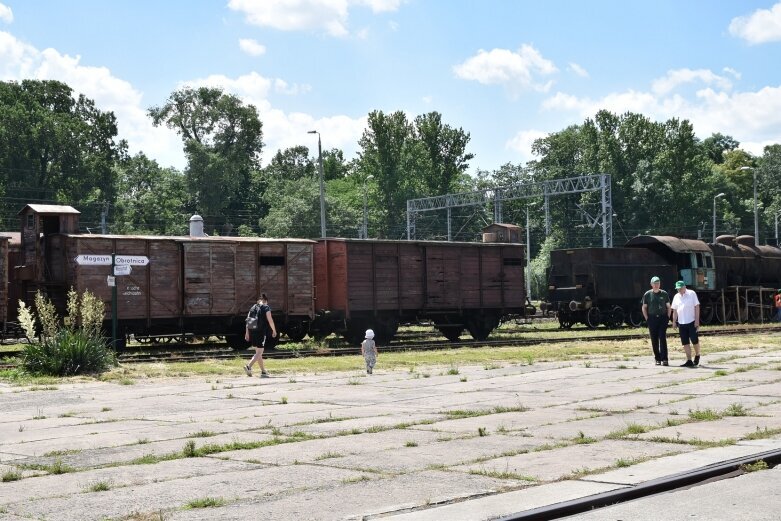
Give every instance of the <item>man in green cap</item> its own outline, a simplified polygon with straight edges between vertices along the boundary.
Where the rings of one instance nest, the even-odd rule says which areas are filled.
[[[776,321],[781,322],[781,289],[779,289],[774,297],[776,312]]]
[[[682,344],[688,360],[680,366],[692,368],[699,365],[700,357],[700,349],[698,336],[698,332],[700,324],[700,303],[696,294],[693,290],[688,290],[684,281],[681,280],[676,282],[675,287],[677,292],[673,299],[671,307],[673,311],[672,319],[673,323],[673,327],[678,327]],[[695,355],[692,361],[692,347]]]
[[[646,292],[641,299],[642,305],[642,313],[647,323],[651,340],[656,365],[668,365],[668,357],[666,333],[671,307],[670,299],[668,293],[660,288],[660,277],[654,276],[650,281],[651,289]]]

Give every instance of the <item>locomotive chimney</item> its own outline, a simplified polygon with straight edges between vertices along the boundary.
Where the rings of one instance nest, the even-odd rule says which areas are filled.
[[[203,218],[198,214],[192,216],[189,220],[189,232],[190,236],[197,237],[204,237],[205,235],[203,225]]]

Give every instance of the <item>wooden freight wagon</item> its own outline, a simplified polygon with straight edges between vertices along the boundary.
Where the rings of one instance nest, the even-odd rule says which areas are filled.
[[[141,338],[159,339],[172,336],[193,335],[225,335],[231,345],[244,348],[244,317],[261,292],[268,293],[279,330],[292,338],[300,340],[306,333],[313,314],[312,287],[312,241],[289,239],[281,240],[250,238],[83,235],[68,234],[49,236],[50,261],[48,282],[60,286],[60,302],[69,286],[81,291],[88,289],[104,301],[107,309],[106,320],[111,318],[111,289],[106,282],[112,268],[108,265],[92,264],[90,260],[113,254],[130,259],[149,259],[144,264],[130,264],[131,273],[114,277],[117,288],[117,314],[123,336],[131,334]]]
[[[6,236],[0,236],[0,316],[2,319],[2,327],[0,328],[4,336],[9,321],[8,292],[9,291],[8,280],[9,268],[8,270],[9,256],[9,248],[10,238]]]
[[[373,328],[380,342],[387,342],[394,336],[399,323],[430,319],[448,339],[456,340],[465,328],[477,339],[485,339],[504,316],[524,314],[523,246],[518,244],[458,243],[454,242],[321,239],[315,246],[315,308],[328,320],[319,320],[313,329],[320,335],[333,331],[341,332],[350,342],[360,341],[366,328]]]
[[[176,237],[132,235],[78,235],[78,211],[68,206],[28,205],[20,213],[22,228],[21,263],[15,271],[23,285],[23,297],[30,303],[36,291],[41,290],[50,298],[61,313],[65,313],[68,288],[80,291],[88,289],[106,303],[106,322],[112,318],[112,288],[107,284],[112,268],[105,260],[115,253],[130,270],[116,276],[117,310],[121,339],[133,334],[138,338],[153,340],[191,335],[224,335],[233,347],[244,347],[244,317],[261,292],[268,293],[278,330],[294,339],[304,338],[314,314],[312,257],[314,242],[306,240],[192,236]]]

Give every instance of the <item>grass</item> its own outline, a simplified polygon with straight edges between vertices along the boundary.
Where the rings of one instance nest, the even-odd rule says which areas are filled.
[[[201,498],[192,500],[185,504],[184,509],[210,508],[224,506],[226,503],[226,499],[220,498],[204,497],[206,498]]]
[[[341,457],[343,456],[341,453],[329,451],[315,458],[315,461],[319,461],[329,459]]]
[[[442,414],[446,415],[450,419],[458,419],[504,413],[511,412],[524,412],[529,410],[529,408],[522,405],[511,407],[498,406],[491,409],[455,410],[450,410],[442,411]]]
[[[417,447],[418,445],[418,443],[410,440],[405,443],[405,447]]]
[[[106,491],[110,490],[111,486],[110,482],[104,481],[98,481],[87,488],[87,491],[94,492],[99,492]]]
[[[722,415],[715,411],[711,409],[707,409],[701,410],[689,410],[689,418],[696,421],[713,421],[721,419]]]
[[[22,479],[22,474],[15,470],[9,470],[2,474],[2,479],[1,477],[2,482],[9,482],[16,481]]]
[[[422,366],[443,366],[445,371],[453,366],[478,365],[487,370],[502,368],[508,364],[528,364],[552,361],[588,361],[596,357],[630,357],[647,355],[647,340],[638,339],[603,341],[589,341],[589,337],[606,334],[601,328],[591,331],[579,327],[567,332],[559,332],[557,325],[529,327],[528,335],[538,338],[571,336],[573,341],[550,345],[543,344],[483,349],[462,348],[445,350],[394,352],[383,353],[383,366],[391,371],[408,371],[429,378],[431,373],[419,371]],[[138,379],[161,377],[237,375],[242,374],[242,367],[246,362],[239,358],[229,360],[213,360],[198,362],[172,362],[164,364],[125,364],[102,375],[97,379],[131,386]],[[274,371],[280,374],[338,372],[354,371],[363,368],[363,357],[357,356],[309,357],[274,360]],[[767,334],[750,334],[742,336],[712,338],[708,347],[709,354],[743,348],[746,344],[764,348],[781,348],[781,339]],[[0,370],[0,380],[17,385],[49,385],[61,383],[64,379],[32,377],[19,370]],[[491,338],[497,340],[508,335],[500,328],[492,334]],[[628,328],[611,332],[619,334],[635,334],[640,330]],[[313,342],[303,344],[303,349],[315,346]]]
[[[763,470],[767,470],[769,467],[767,463],[763,460],[759,460],[752,464],[744,464],[740,466],[741,470],[747,473],[759,471]]]
[[[481,469],[479,470],[470,470],[469,474],[489,477],[499,479],[503,479],[523,481],[533,482],[538,481],[533,476],[523,475],[507,471],[492,471]]]

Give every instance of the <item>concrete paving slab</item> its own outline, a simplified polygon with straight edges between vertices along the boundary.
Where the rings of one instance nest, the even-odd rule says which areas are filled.
[[[648,481],[662,478],[728,460],[760,453],[770,450],[781,448],[781,440],[777,439],[770,441],[764,439],[762,443],[748,442],[743,442],[727,447],[718,447],[696,450],[642,462],[628,467],[611,470],[603,473],[590,475],[580,478],[581,480],[624,485],[636,485]]]
[[[687,400],[678,401],[647,408],[645,411],[648,412],[672,415],[686,415],[691,411],[710,409],[717,412],[721,412],[734,404],[741,406],[747,411],[754,415],[754,410],[762,404],[772,399],[764,397],[750,396],[746,396],[738,394],[730,394],[720,393],[703,396],[697,396]]]
[[[597,413],[585,411],[579,411],[566,408],[550,407],[517,412],[496,413],[457,419],[446,419],[426,425],[416,426],[417,429],[459,433],[476,433],[479,427],[486,428],[489,432],[517,431],[539,426],[589,418],[604,413]]]
[[[606,440],[589,444],[579,444],[548,450],[527,453],[493,459],[474,464],[454,467],[454,470],[483,473],[490,475],[501,475],[505,473],[529,478],[538,481],[554,481],[609,467],[614,467],[621,461],[628,463],[642,459],[690,451],[693,447],[677,444],[653,443],[625,440]]]
[[[777,399],[781,399],[781,381],[778,382],[755,385],[747,385],[742,387],[738,386],[737,389],[727,389],[724,394],[736,394],[756,396],[770,397]]]
[[[765,430],[781,428],[781,417],[764,417],[743,416],[739,417],[726,417],[713,421],[704,421],[684,424],[671,427],[667,427],[637,435],[639,439],[666,438],[673,440],[685,440],[692,441],[696,440],[716,442],[730,439],[738,440],[750,434]]]
[[[44,520],[70,521],[97,520],[127,516],[135,512],[157,512],[177,509],[184,506],[190,501],[207,498],[222,498],[229,501],[250,497],[260,498],[327,486],[331,488],[344,481],[360,479],[361,474],[347,470],[308,465],[289,466],[222,472],[217,478],[213,475],[197,476],[125,487],[99,492],[85,492],[52,498],[37,499],[8,505],[7,510],[13,514]],[[209,509],[209,514],[214,515],[215,511]]]
[[[512,483],[483,476],[474,476],[448,472],[428,471],[400,476],[394,480],[382,479],[372,479],[364,482],[342,484],[328,489],[292,494],[278,499],[243,501],[217,509],[202,509],[174,512],[165,518],[169,521],[194,521],[263,519],[352,520],[372,519],[437,504],[463,500],[469,498],[499,492]],[[581,486],[581,490],[604,488],[605,485],[592,484]]]
[[[650,411],[659,406],[687,398],[688,395],[681,394],[665,393],[643,392],[645,393],[631,393],[592,400],[586,400],[576,403],[577,409],[610,412],[628,412],[638,409],[643,409]]]
[[[530,427],[526,429],[527,433],[536,437],[560,440],[565,439],[571,439],[582,434],[587,437],[601,438],[615,432],[621,431],[634,424],[655,428],[666,422],[666,417],[660,414],[655,414],[642,411],[636,411],[622,414],[602,415],[590,418],[563,422],[536,427]]]
[[[406,513],[402,513],[389,517],[394,521],[476,521],[491,520],[555,503],[562,502],[611,491],[622,487],[615,485],[574,481],[568,481],[543,485],[444,505],[433,505],[429,507]]]
[[[265,447],[254,449],[225,452],[219,454],[219,458],[227,458],[242,461],[258,462],[276,465],[292,464],[296,462],[314,462],[321,461],[325,464],[329,464],[330,459],[346,455],[357,454],[375,453],[389,449],[404,450],[409,445],[421,446],[436,443],[443,436],[439,433],[408,429],[404,430],[392,430],[373,433],[340,436]]]
[[[292,434],[296,432],[302,432],[317,436],[334,436],[352,432],[354,433],[419,424],[425,422],[434,421],[443,417],[439,414],[404,414],[401,413],[350,419],[341,421],[281,427],[280,431],[286,434]]]
[[[74,495],[87,492],[97,484],[104,484],[111,490],[127,487],[207,475],[216,475],[228,472],[260,469],[261,465],[228,460],[224,461],[211,458],[187,458],[162,462],[152,465],[141,465],[121,466],[98,469],[71,474],[70,479],[64,479],[64,475],[46,475],[5,483],[0,488],[0,505],[9,505],[34,500]]]
[[[531,450],[545,443],[544,440],[526,437],[493,434],[481,437],[452,439],[432,444],[381,451],[370,454],[350,455],[327,460],[329,465],[341,468],[389,473],[407,473],[429,469],[456,466],[480,459],[495,458],[505,454]]]
[[[90,450],[86,450],[54,456],[28,457],[20,458],[10,462],[15,465],[32,464],[52,465],[57,459],[66,466],[78,469],[86,469],[101,466],[127,463],[146,456],[162,456],[182,451],[186,443],[191,440],[195,442],[196,449],[206,445],[221,445],[236,442],[246,442],[246,443],[267,441],[273,438],[270,434],[250,432],[234,432],[211,437],[183,438],[162,441],[102,448]]]

